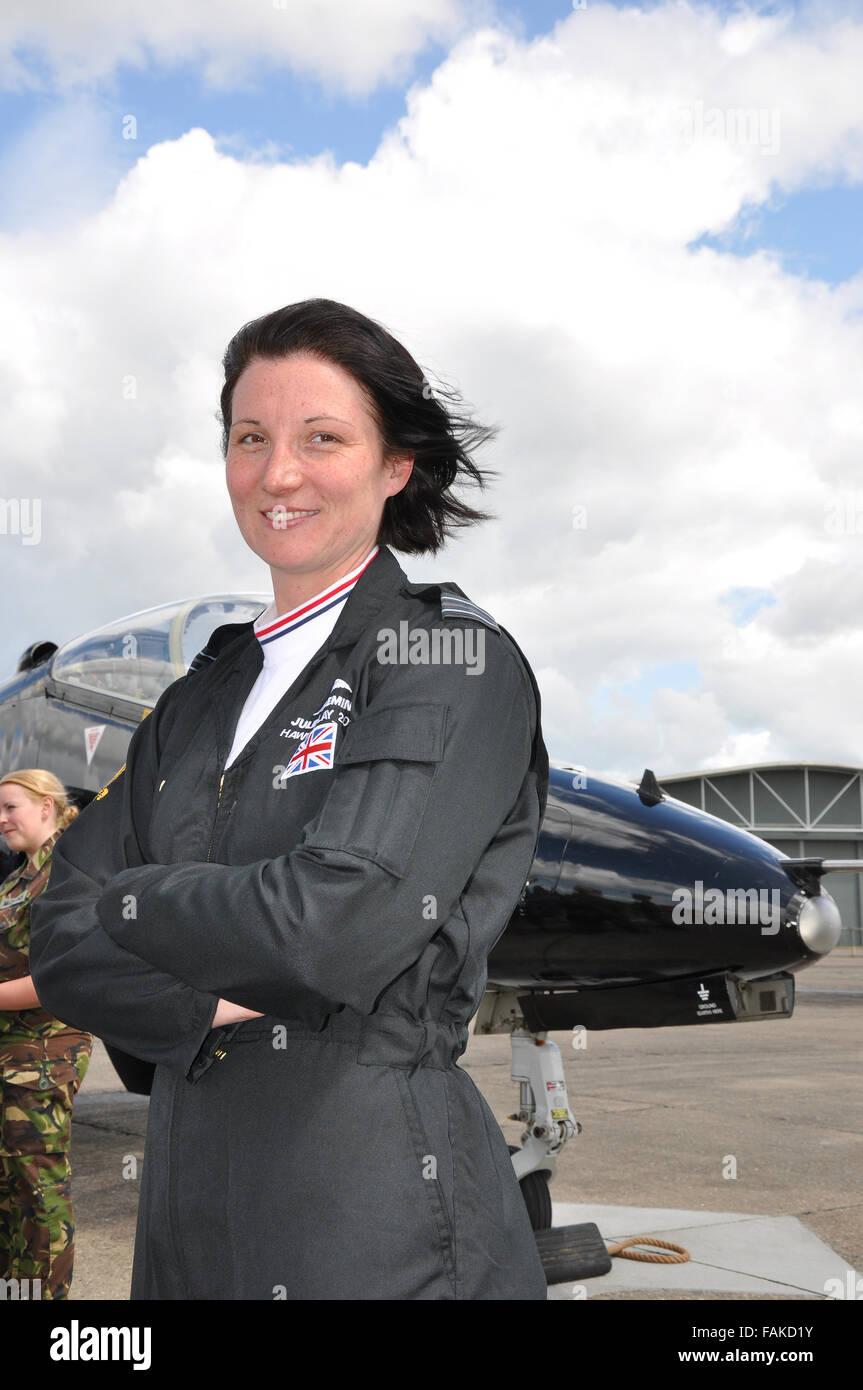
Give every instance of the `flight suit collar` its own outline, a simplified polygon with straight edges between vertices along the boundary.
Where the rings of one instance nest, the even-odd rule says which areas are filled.
[[[333,629],[344,606],[363,573],[372,563],[379,552],[379,547],[375,545],[360,564],[348,573],[332,582],[317,594],[280,613],[276,611],[277,607],[275,599],[263,613],[254,622],[255,633],[262,646],[266,648],[285,637],[290,637],[309,623],[324,618],[324,627],[317,630],[328,633]],[[338,612],[330,611],[337,608]]]
[[[351,591],[331,632],[313,659],[316,664],[332,651],[344,647],[351,647],[376,619],[383,605],[399,593],[419,595],[427,591],[440,592],[440,586],[435,584],[409,584],[406,575],[389,549],[382,545],[374,559],[362,573]],[[263,663],[263,651],[255,633],[254,623],[249,622],[235,653],[234,667],[247,668],[249,661],[258,671]]]
[[[376,557],[360,577],[349,596],[328,640],[322,650],[329,651],[345,646],[352,646],[375,619],[384,603],[402,590],[407,584],[406,575],[388,548],[382,545]]]
[[[287,702],[307,683],[317,669],[333,651],[353,647],[364,634],[377,629],[382,608],[399,593],[422,592],[425,588],[438,586],[409,585],[403,570],[387,548],[382,545],[376,556],[362,573],[351,591],[331,632],[303,670],[299,672],[283,698]],[[242,708],[256,682],[264,661],[263,649],[252,622],[232,629],[230,664],[226,663],[224,697],[214,702],[213,711],[217,726],[217,742],[220,765],[224,765]],[[268,724],[266,719],[232,763],[230,772],[244,764],[257,746]]]
[[[302,674],[305,679],[332,652],[353,646],[376,620],[383,606],[398,594],[417,596],[440,596],[442,591],[442,584],[411,584],[392,551],[382,545],[351,591],[331,633],[315,654]],[[243,624],[242,641],[237,641],[232,653],[231,671],[242,671],[244,677],[240,693],[245,700],[264,662],[264,652],[254,630],[254,623]],[[446,588],[461,593],[457,585],[447,583]],[[301,684],[298,676],[295,685]]]

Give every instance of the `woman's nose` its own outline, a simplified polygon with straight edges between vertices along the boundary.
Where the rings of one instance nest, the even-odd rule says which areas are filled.
[[[302,466],[291,441],[277,441],[273,442],[262,482],[271,488],[282,488],[300,485],[303,480]]]

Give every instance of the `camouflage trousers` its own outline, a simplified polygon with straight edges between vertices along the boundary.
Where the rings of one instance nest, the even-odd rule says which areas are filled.
[[[50,1300],[68,1298],[74,1260],[74,1219],[71,1201],[71,1174],[69,1158],[73,1098],[89,1066],[91,1042],[87,1035],[75,1034],[75,1042],[63,1036],[25,1041],[0,1039],[0,1278],[9,1298],[9,1280],[18,1280],[11,1297],[28,1296]]]

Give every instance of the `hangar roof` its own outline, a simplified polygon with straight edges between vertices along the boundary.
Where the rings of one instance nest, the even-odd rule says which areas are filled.
[[[767,836],[811,836],[836,838],[863,837],[863,767],[848,764],[798,761],[704,769],[658,777],[660,784],[676,797],[733,823]]]

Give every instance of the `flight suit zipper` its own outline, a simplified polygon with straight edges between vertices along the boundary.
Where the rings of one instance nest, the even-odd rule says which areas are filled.
[[[220,778],[217,802],[217,806],[208,846],[207,857],[207,863],[210,859],[219,813],[222,791],[225,774],[223,773]]]
[[[217,806],[210,837],[207,855],[207,862],[210,862],[210,858],[218,822],[223,786],[225,778],[225,772],[220,777],[217,801]],[[230,1026],[231,1032],[221,1032],[221,1040],[226,1042],[231,1039],[239,1026],[238,1023]],[[211,1055],[221,1061],[227,1054],[225,1049],[216,1047]]]

